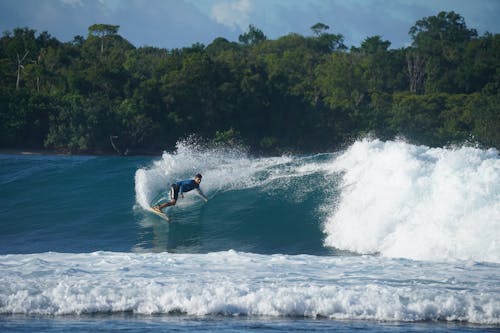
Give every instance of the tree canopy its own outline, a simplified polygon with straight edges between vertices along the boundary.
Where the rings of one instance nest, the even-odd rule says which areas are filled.
[[[122,154],[171,149],[179,139],[193,134],[221,144],[244,144],[253,152],[276,154],[284,152],[328,151],[337,149],[354,138],[370,134],[386,140],[402,136],[413,142],[435,146],[467,142],[500,148],[500,34],[487,33],[480,37],[474,29],[469,29],[460,15],[453,12],[442,12],[417,21],[408,31],[413,43],[406,48],[390,49],[391,42],[380,36],[367,36],[359,46],[348,49],[341,34],[330,33],[328,24],[318,23],[311,27],[311,37],[291,33],[271,41],[260,29],[252,25],[235,42],[216,37],[208,46],[198,43],[178,49],[134,46],[118,34],[119,25],[96,24],[89,27],[87,37],[77,36],[70,42],[60,42],[45,31],[39,34],[28,28],[17,28],[0,37],[0,146],[6,148],[48,148],[71,152],[117,152]]]

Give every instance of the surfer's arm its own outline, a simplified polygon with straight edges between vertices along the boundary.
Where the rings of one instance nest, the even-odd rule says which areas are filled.
[[[198,194],[206,201],[204,202],[208,202],[208,199],[203,192],[199,189],[197,189]]]

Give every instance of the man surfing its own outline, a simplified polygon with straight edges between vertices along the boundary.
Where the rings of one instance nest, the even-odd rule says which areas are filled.
[[[171,201],[150,207],[155,211],[159,213],[163,213],[162,210],[164,208],[175,205],[178,199],[179,193],[183,199],[184,197],[184,193],[188,192],[192,190],[196,189],[199,194],[207,203],[208,199],[201,190],[199,186],[201,182],[202,178],[202,174],[196,174],[194,179],[181,180],[171,185],[170,194],[170,200]]]

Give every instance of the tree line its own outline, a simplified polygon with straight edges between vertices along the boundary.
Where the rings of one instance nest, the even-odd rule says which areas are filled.
[[[135,47],[119,34],[119,25],[95,24],[89,27],[87,37],[77,36],[70,42],[61,42],[46,32],[39,33],[26,27],[4,32],[0,43],[0,148],[48,148],[74,153],[116,152],[123,154],[171,149],[180,138],[195,135],[220,144],[242,144],[254,152],[268,153],[330,151],[358,137],[370,135],[385,139],[403,137],[414,143],[439,146],[469,142],[500,149],[500,35],[489,33],[479,36],[476,30],[468,28],[463,17],[455,12],[441,12],[417,21],[409,30],[412,42],[409,47],[390,49],[391,43],[380,36],[367,37],[359,47],[347,47],[341,34],[330,33],[328,24],[318,23],[312,26],[310,37],[292,33],[274,40],[267,39],[263,31],[252,25],[235,41],[218,38],[208,45],[198,43],[182,48]]]

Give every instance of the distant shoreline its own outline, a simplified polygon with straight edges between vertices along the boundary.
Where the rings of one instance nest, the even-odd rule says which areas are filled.
[[[94,152],[76,153],[72,153],[60,150],[42,149],[36,149],[8,148],[2,148],[0,151],[0,155],[12,155],[35,156],[118,156],[122,157],[135,156],[161,156],[163,152],[138,152],[125,155],[120,155],[115,152]]]
[[[4,149],[0,149],[0,154],[7,155],[71,155],[60,151],[53,150],[31,149],[10,149],[6,148]]]

